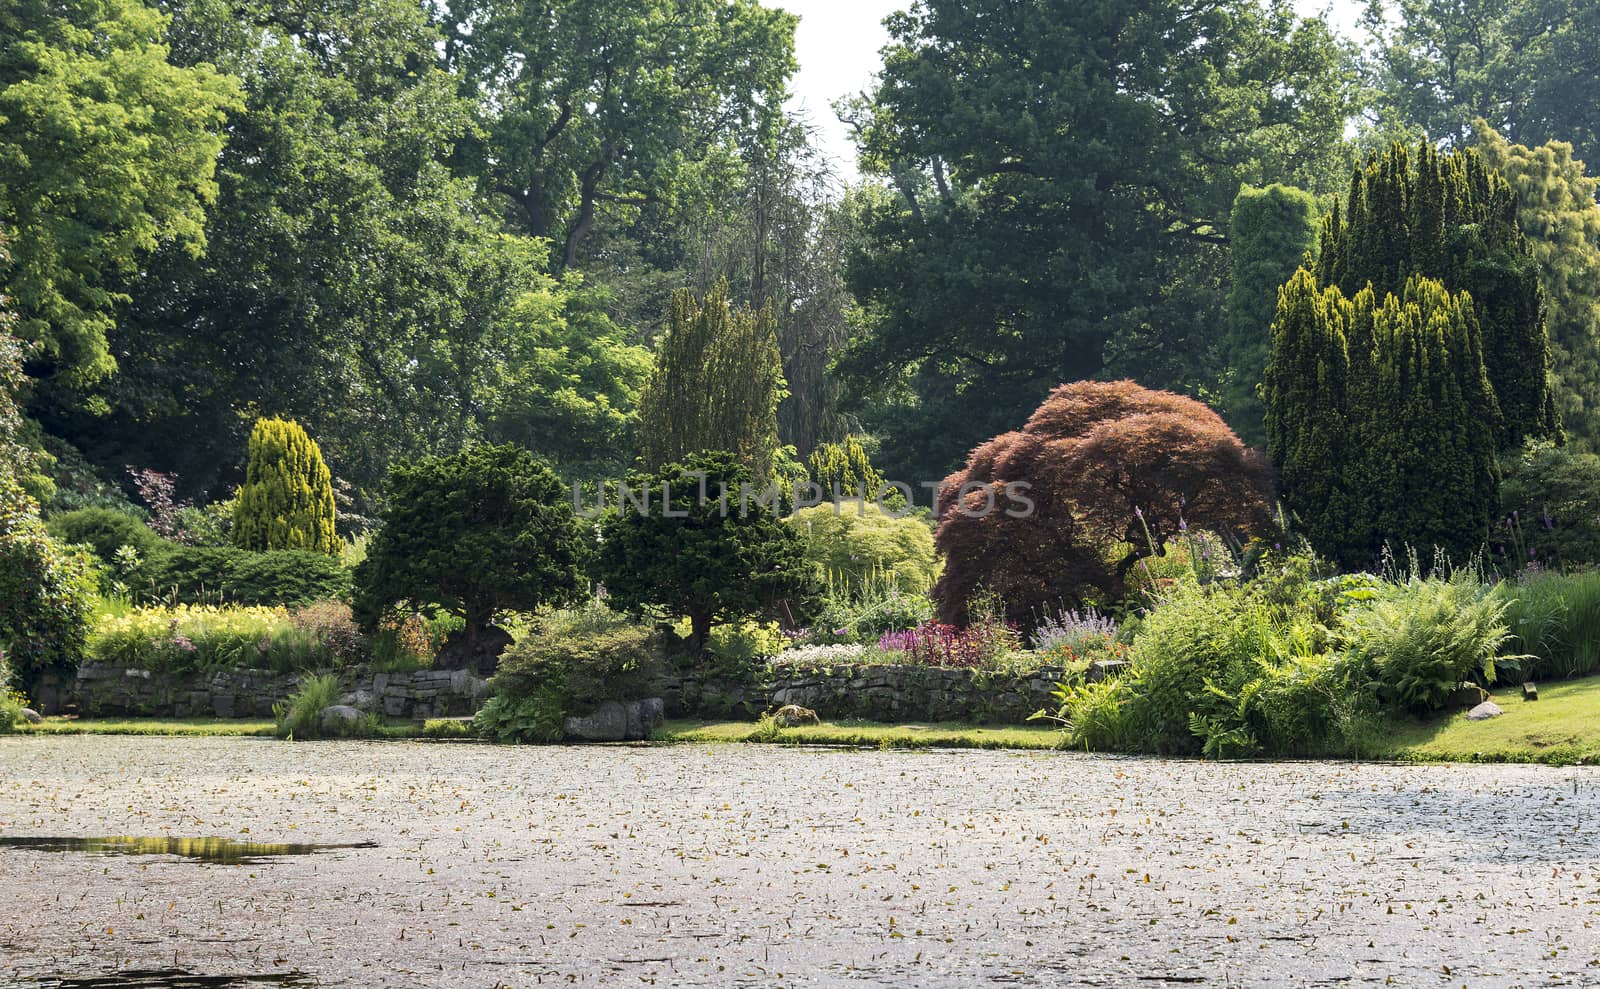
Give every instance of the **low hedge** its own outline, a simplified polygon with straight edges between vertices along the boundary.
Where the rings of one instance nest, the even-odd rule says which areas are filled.
[[[291,550],[256,552],[225,547],[168,545],[148,559],[142,570],[142,589],[148,596],[164,601],[193,604],[222,602],[248,606],[265,605],[298,606],[321,600],[348,600],[351,590],[351,574],[338,558],[315,552]]]

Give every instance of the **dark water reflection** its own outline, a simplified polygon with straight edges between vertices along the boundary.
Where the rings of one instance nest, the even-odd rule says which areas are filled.
[[[190,838],[157,836],[153,837],[124,836],[85,837],[49,836],[0,836],[0,848],[62,853],[73,852],[104,855],[171,855],[203,862],[237,865],[252,864],[276,857],[312,854],[332,850],[377,847],[373,842],[338,844],[310,844],[247,842],[217,837]]]

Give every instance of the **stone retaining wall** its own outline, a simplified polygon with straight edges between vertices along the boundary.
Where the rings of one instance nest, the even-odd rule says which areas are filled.
[[[892,722],[962,721],[995,724],[1023,724],[1035,710],[1052,707],[1052,694],[1063,671],[1052,667],[1021,675],[1002,675],[973,670],[881,665],[840,665],[825,670],[779,666],[742,678],[695,671],[675,672],[657,686],[668,718],[751,719],[788,703],[810,708],[826,719],[859,719]],[[80,716],[270,718],[274,704],[284,701],[297,689],[301,675],[249,670],[174,675],[96,663],[84,663],[70,682],[44,681],[34,687],[33,699],[45,714],[61,713],[74,706]],[[467,671],[422,670],[408,673],[346,672],[340,676],[342,691],[360,707],[395,719],[473,715],[487,697],[485,681]]]
[[[83,663],[72,681],[43,681],[34,688],[34,698],[45,714],[60,713],[74,705],[79,716],[272,718],[272,707],[296,691],[302,675],[256,670],[243,670],[175,675],[97,663]],[[395,719],[472,715],[486,698],[485,681],[467,671],[421,670],[404,673],[389,673],[354,670],[339,674],[343,692],[358,694],[362,707]]]
[[[919,666],[843,665],[821,670],[777,666],[749,680],[680,671],[660,686],[668,718],[752,718],[783,705],[794,704],[815,710],[822,719],[862,719],[889,722],[961,721],[996,724],[1021,724],[1041,708],[1053,708],[1052,694],[1064,672],[1059,668],[1045,668],[1025,675],[1002,675],[967,669],[941,669]]]

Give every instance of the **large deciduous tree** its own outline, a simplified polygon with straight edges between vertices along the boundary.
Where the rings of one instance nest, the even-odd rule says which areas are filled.
[[[473,184],[452,174],[446,160],[472,123],[472,107],[438,63],[439,33],[419,4],[393,0],[171,0],[173,60],[184,65],[214,63],[242,80],[246,106],[229,121],[229,139],[217,163],[218,198],[208,223],[206,256],[163,248],[127,284],[126,328],[117,355],[128,371],[110,387],[111,416],[100,420],[52,409],[50,425],[102,463],[140,462],[178,473],[199,489],[237,479],[238,452],[261,409],[273,409],[308,425],[345,478],[368,492],[377,488],[390,458],[456,450],[471,436],[489,335],[511,302],[534,281],[544,258],[541,248],[500,235],[497,218],[482,207]]]
[[[940,521],[935,540],[947,563],[932,593],[943,621],[965,622],[969,603],[980,591],[999,595],[1011,620],[1032,624],[1048,607],[1114,600],[1122,594],[1127,573],[1145,555],[1161,551],[1188,526],[1242,538],[1271,531],[1269,471],[1261,455],[1246,448],[1216,413],[1195,399],[1120,382],[1076,382],[1056,388],[1019,431],[1002,434],[974,449],[965,467],[944,480],[939,493]],[[1007,485],[1020,485],[1032,508],[1008,508]]]
[[[885,434],[889,473],[902,478],[942,473],[975,441],[1021,419],[1055,383],[1113,370],[1151,380],[1203,378],[1193,370],[1216,341],[1229,211],[1240,183],[1287,182],[1322,191],[1343,168],[1343,126],[1353,98],[1349,53],[1323,22],[1301,20],[1285,5],[1250,0],[1069,3],[925,0],[888,19],[892,37],[880,83],[870,97],[846,109],[856,128],[862,170],[886,180],[893,190],[866,203],[862,243],[851,257],[848,282],[863,306],[865,331],[840,364],[865,401],[866,425]]]
[[[747,0],[619,0],[454,0],[444,5],[449,21],[445,55],[478,108],[483,136],[471,157],[523,232],[552,240],[558,269],[576,264],[604,215],[672,200],[705,166],[726,163],[738,134],[760,129],[780,114],[788,78],[793,73],[793,16]]]
[[[1391,4],[1370,4],[1367,22],[1372,45],[1371,74],[1379,98],[1371,103],[1373,121],[1385,130],[1417,129],[1437,139],[1463,143],[1471,139],[1471,121],[1480,117],[1513,140],[1530,147],[1556,140],[1572,142],[1580,160],[1600,159],[1600,27],[1600,5],[1582,0],[1401,0]]]
[[[0,215],[11,229],[13,258],[0,269],[0,279],[20,312],[19,335],[40,345],[32,356],[33,372],[77,392],[107,377],[117,366],[110,343],[117,304],[129,301],[116,279],[135,270],[149,252],[164,244],[191,257],[203,250],[206,206],[217,194],[214,172],[225,113],[238,107],[237,85],[208,64],[174,64],[165,41],[167,17],[137,0],[14,0],[0,7]]]

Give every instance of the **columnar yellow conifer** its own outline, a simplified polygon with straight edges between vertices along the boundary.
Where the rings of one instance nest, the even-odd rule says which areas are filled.
[[[335,508],[331,476],[317,445],[297,422],[275,418],[259,420],[251,432],[245,484],[239,490],[235,511],[233,533],[236,546],[255,551],[294,549],[335,554],[340,547],[335,531]]]

